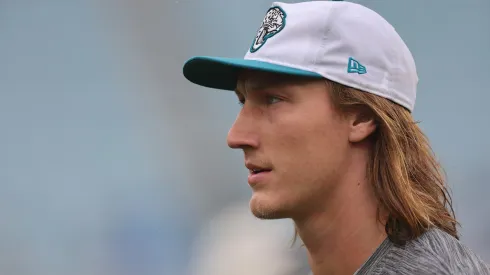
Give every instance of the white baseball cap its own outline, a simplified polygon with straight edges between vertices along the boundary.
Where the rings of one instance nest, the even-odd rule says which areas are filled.
[[[190,58],[183,67],[184,76],[191,82],[206,87],[225,90],[235,90],[240,71],[247,69],[318,78],[324,78],[386,98],[412,111],[415,103],[418,80],[415,63],[412,54],[393,26],[377,13],[359,4],[343,1],[311,1],[291,4],[279,2],[274,2],[268,11],[249,49],[243,58],[229,58],[202,56]]]

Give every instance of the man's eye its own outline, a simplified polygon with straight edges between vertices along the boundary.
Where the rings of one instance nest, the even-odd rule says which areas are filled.
[[[275,96],[267,96],[267,104],[271,105],[272,104],[278,103],[279,102],[283,100]]]

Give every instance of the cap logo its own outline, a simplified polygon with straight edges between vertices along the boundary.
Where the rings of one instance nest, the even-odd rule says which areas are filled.
[[[354,73],[363,74],[367,73],[366,68],[365,66],[361,65],[358,61],[351,57],[350,57],[348,61],[348,73]]]
[[[286,14],[282,8],[276,6],[270,8],[267,12],[261,26],[258,31],[253,43],[250,49],[250,52],[255,52],[261,48],[265,44],[267,40],[275,35],[281,31],[285,27],[286,21]]]

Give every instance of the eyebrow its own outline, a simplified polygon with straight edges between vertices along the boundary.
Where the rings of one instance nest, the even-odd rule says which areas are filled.
[[[272,74],[272,75],[253,77],[246,76],[242,79],[238,79],[237,83],[237,87],[235,89],[235,93],[238,95],[245,95],[248,90],[265,90],[277,85],[285,84],[290,83],[294,83],[296,79],[294,76],[282,75],[276,75]]]
[[[269,88],[275,84],[280,82],[276,79],[262,79],[256,80],[244,79],[246,80],[239,81],[237,82],[237,86],[235,90],[235,93],[243,95],[245,95],[247,90],[263,90]]]
[[[260,80],[256,81],[258,80],[250,81],[250,80],[245,82],[245,85],[247,89],[260,90],[271,86],[271,84],[272,84],[270,80],[262,81]]]

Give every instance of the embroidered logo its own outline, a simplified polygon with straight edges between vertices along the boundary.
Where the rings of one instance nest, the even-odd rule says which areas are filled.
[[[286,21],[286,14],[282,8],[276,6],[269,9],[263,21],[261,26],[258,31],[253,43],[250,49],[250,52],[255,52],[261,48],[265,44],[267,40],[275,35],[281,31],[285,27]]]
[[[361,65],[358,61],[351,57],[350,57],[348,61],[348,73],[354,73],[363,74],[367,73],[366,68],[365,66]]]

